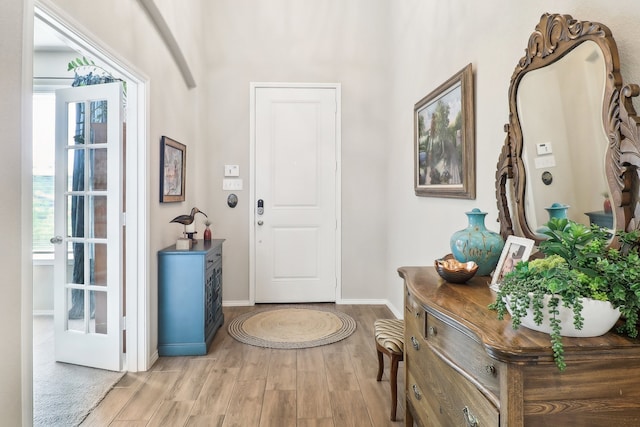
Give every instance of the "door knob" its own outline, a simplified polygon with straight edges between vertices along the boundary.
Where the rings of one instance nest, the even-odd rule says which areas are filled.
[[[64,241],[63,240],[61,236],[55,236],[50,239],[50,243],[55,244],[60,244]]]

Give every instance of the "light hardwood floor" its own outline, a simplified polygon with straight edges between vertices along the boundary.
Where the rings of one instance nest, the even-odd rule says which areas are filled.
[[[404,367],[402,362],[398,373],[398,422],[389,421],[390,410],[389,365],[385,356],[385,374],[381,382],[376,382],[377,362],[373,333],[373,324],[376,318],[394,318],[388,307],[377,305],[335,305],[331,306],[352,316],[357,322],[356,332],[348,338],[335,344],[306,349],[292,350],[267,349],[242,344],[228,335],[225,325],[236,315],[265,307],[224,307],[225,323],[217,333],[207,355],[195,357],[161,357],[149,371],[127,374],[84,421],[82,426],[136,427],[141,426],[199,426],[244,427],[259,426],[338,427],[401,426],[404,421]]]

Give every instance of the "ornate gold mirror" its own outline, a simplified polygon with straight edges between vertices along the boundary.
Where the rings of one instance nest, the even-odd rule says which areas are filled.
[[[499,215],[502,237],[514,234],[540,241],[544,238],[539,229],[553,216],[561,215],[585,224],[593,223],[610,228],[627,229],[636,227],[632,207],[637,205],[639,152],[638,147],[638,119],[629,99],[639,93],[637,85],[622,86],[617,48],[609,29],[601,23],[574,20],[571,16],[544,14],[530,37],[525,53],[514,70],[509,89],[509,122],[505,127],[507,137],[499,159],[496,180]]]

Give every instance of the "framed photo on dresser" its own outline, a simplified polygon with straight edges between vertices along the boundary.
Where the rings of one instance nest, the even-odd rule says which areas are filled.
[[[535,243],[534,240],[515,236],[509,236],[506,241],[499,260],[493,274],[490,287],[496,291],[498,290],[503,277],[514,269],[516,264],[521,261],[527,261],[531,253]]]

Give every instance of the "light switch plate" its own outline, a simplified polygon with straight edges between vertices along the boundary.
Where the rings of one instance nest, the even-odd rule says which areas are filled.
[[[542,156],[536,157],[534,160],[536,170],[537,169],[547,168],[554,167],[556,166],[555,157],[556,156],[550,155],[544,155],[546,156]]]
[[[239,176],[239,165],[225,165],[224,168],[224,176],[227,177],[235,177]]]
[[[242,190],[243,188],[243,180],[239,178],[232,178],[230,179],[223,179],[223,190],[231,191],[235,191]]]

